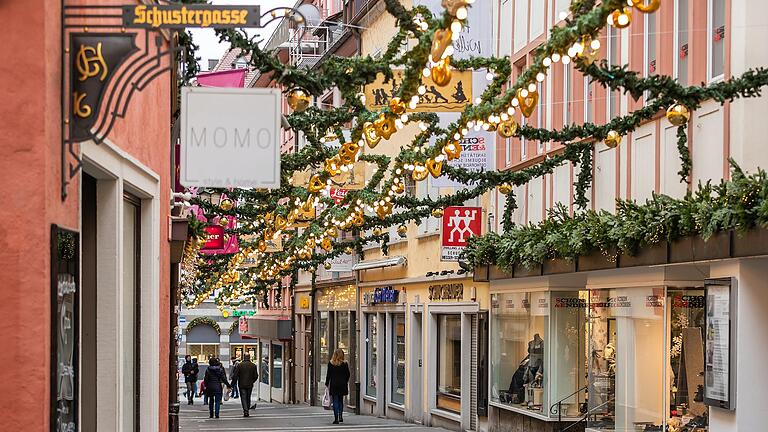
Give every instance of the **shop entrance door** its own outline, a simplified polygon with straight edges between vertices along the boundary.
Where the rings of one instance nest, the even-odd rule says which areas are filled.
[[[270,342],[267,340],[260,340],[260,353],[258,367],[259,365],[259,382],[258,387],[259,391],[258,396],[259,400],[271,402],[271,390],[270,355]]]
[[[422,358],[423,354],[422,347],[422,322],[423,314],[420,312],[414,312],[411,316],[411,324],[408,338],[411,342],[410,350],[409,371],[409,387],[410,399],[409,408],[410,414],[405,414],[413,421],[422,425],[424,417],[422,397],[423,389],[423,362]]]

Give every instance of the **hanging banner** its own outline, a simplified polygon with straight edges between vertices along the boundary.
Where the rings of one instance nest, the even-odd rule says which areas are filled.
[[[463,251],[467,244],[467,241],[471,236],[481,236],[482,218],[482,209],[479,207],[446,207],[444,211],[442,222],[441,255],[441,261],[458,261],[459,254]]]
[[[427,90],[425,94],[420,96],[420,101],[414,112],[462,112],[468,103],[472,101],[473,94],[472,89],[472,72],[454,70],[449,84],[444,87],[436,86],[430,78],[422,78],[422,82]],[[379,110],[387,106],[390,100],[397,92],[403,80],[403,71],[395,69],[393,79],[386,82],[383,74],[379,74],[376,80],[365,87],[366,106],[370,111]]]
[[[208,236],[205,245],[200,249],[200,253],[209,255],[228,254],[238,253],[239,249],[239,245],[237,235],[226,234],[226,230],[231,230],[235,229],[237,225],[235,216],[221,216],[227,218],[228,222],[225,227],[218,223],[210,225],[204,228]]]
[[[206,241],[200,250],[210,250],[223,249],[224,245],[224,228],[219,225],[208,225],[204,229],[206,236]]]
[[[329,191],[330,196],[334,201],[337,205],[341,203],[347,195],[349,191],[349,189],[340,188],[336,188],[332,187]]]

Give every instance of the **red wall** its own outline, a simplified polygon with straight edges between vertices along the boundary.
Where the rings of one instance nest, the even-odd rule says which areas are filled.
[[[0,376],[4,390],[0,394],[3,414],[0,418],[0,430],[49,430],[50,354],[50,224],[56,224],[79,231],[79,185],[76,179],[68,186],[69,196],[64,203],[60,197],[61,114],[60,105],[61,50],[60,43],[60,2],[51,0],[5,0],[0,3],[0,21],[3,25],[1,50],[4,61],[0,63],[0,94],[4,95],[0,108],[0,184],[3,190],[0,208],[0,255],[3,270],[0,282],[0,362],[3,366]],[[170,75],[157,78],[144,92],[135,94],[125,119],[119,119],[109,139],[160,176],[161,203],[169,203],[170,183]],[[157,304],[160,309],[160,360],[159,369],[160,415],[159,430],[167,430],[168,334],[165,317],[169,308],[169,250],[167,228],[168,206],[161,204],[160,233],[160,297]],[[91,4],[123,4],[127,2],[98,0],[85,2]]]

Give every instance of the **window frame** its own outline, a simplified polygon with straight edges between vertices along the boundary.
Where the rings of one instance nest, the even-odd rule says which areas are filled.
[[[706,25],[707,29],[706,33],[707,43],[706,61],[707,65],[706,69],[707,79],[708,83],[716,82],[724,80],[726,62],[725,59],[725,53],[726,45],[723,41],[723,73],[716,76],[712,76],[713,70],[713,49],[714,45],[713,41],[714,31],[714,0],[707,0],[707,21]],[[727,4],[724,3],[724,15],[727,15]],[[728,23],[724,21],[724,32]]]
[[[462,390],[459,386],[459,395],[444,392],[440,390],[441,367],[440,366],[441,360],[439,344],[442,342],[441,327],[441,319],[453,318],[458,317],[459,328],[459,332],[461,336],[462,314],[460,313],[438,313],[440,314],[435,314],[437,323],[436,330],[436,339],[438,344],[438,348],[435,354],[435,370],[436,374],[435,385],[435,405],[437,409],[455,413],[460,413],[460,409],[457,411],[440,405],[440,397],[454,401],[458,400],[460,405],[462,394]],[[461,380],[461,366],[460,368],[459,382]],[[460,364],[462,359],[460,358]]]

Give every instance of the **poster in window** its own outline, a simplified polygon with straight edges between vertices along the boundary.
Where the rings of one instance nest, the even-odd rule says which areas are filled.
[[[733,353],[734,341],[734,327],[735,321],[734,307],[735,279],[730,278],[712,279],[705,281],[706,293],[705,369],[704,374],[704,401],[707,405],[731,410],[735,408],[734,388],[735,382],[735,365]]]
[[[77,416],[78,404],[78,372],[77,355],[78,351],[79,295],[79,234],[53,225],[51,232],[51,356],[51,431],[75,431],[79,429]]]

